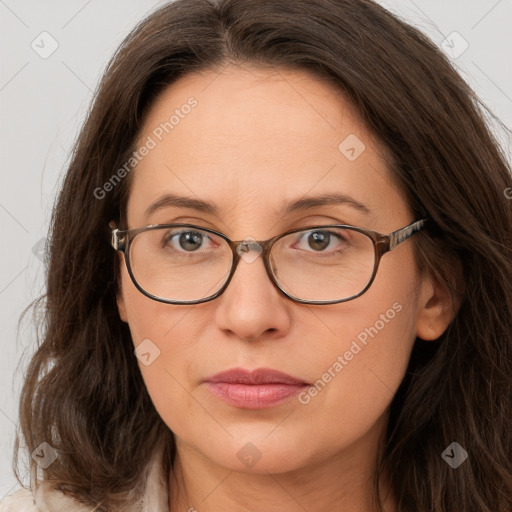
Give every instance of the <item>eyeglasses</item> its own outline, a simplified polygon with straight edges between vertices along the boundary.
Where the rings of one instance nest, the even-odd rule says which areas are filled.
[[[224,234],[214,230],[190,224],[168,224],[152,225],[126,230],[113,228],[111,242],[113,248],[124,253],[127,270],[134,284],[141,293],[154,300],[170,304],[197,304],[215,299],[225,291],[241,259],[251,264],[261,253],[267,274],[275,286],[287,297],[298,303],[311,304],[331,304],[344,302],[357,298],[367,291],[374,280],[382,256],[395,248],[423,228],[428,219],[421,219],[389,234],[383,234],[367,229],[349,225],[335,224],[316,226],[291,230],[267,240],[259,241],[249,238],[242,241],[232,241]]]

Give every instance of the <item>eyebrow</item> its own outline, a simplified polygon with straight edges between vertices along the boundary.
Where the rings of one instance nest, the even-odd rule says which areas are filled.
[[[280,215],[289,214],[298,211],[302,211],[325,205],[347,204],[357,210],[369,215],[371,212],[370,208],[365,204],[356,200],[348,195],[340,193],[328,193],[320,195],[304,197],[284,205],[280,211]]]
[[[290,214],[299,211],[303,211],[317,207],[328,205],[345,204],[350,206],[357,210],[367,214],[371,213],[370,208],[365,204],[360,202],[345,194],[339,193],[328,193],[323,195],[305,197],[283,204],[280,209],[276,212],[279,216]],[[177,207],[193,209],[198,211],[216,216],[219,216],[219,209],[214,203],[207,201],[169,193],[162,196],[150,205],[145,212],[146,218],[157,211],[169,207]]]
[[[218,209],[214,204],[210,202],[189,197],[181,196],[169,193],[162,196],[150,205],[145,212],[146,217],[148,217],[156,211],[172,206],[192,209],[214,215],[218,215]]]

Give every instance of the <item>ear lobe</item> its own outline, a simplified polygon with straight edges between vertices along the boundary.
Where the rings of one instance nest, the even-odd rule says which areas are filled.
[[[121,320],[127,323],[128,322],[127,317],[126,310],[124,302],[124,299],[122,295],[122,292],[119,292],[116,298],[117,305],[119,313]]]
[[[122,281],[122,277],[124,265],[124,257],[122,253],[120,253],[120,259],[119,263],[120,267],[118,291],[116,297],[116,301],[119,314],[122,321],[128,323],[127,315],[126,310],[123,291]]]
[[[459,305],[454,300],[446,287],[442,286],[431,278],[427,278],[421,285],[422,289],[416,323],[416,334],[418,338],[427,341],[432,341],[438,339],[445,331],[456,315]]]

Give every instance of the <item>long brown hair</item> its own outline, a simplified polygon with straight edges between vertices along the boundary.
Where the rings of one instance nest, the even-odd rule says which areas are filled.
[[[429,216],[431,228],[415,237],[416,254],[421,268],[429,271],[460,300],[459,311],[447,330],[434,344],[416,340],[406,376],[392,403],[385,445],[375,475],[375,490],[383,472],[389,473],[400,511],[433,512],[511,512],[512,504],[512,205],[505,192],[511,185],[510,167],[482,116],[480,101],[430,39],[370,0],[177,0],[158,9],[129,34],[109,63],[78,139],[53,213],[49,241],[46,294],[37,303],[44,313],[43,336],[29,366],[21,397],[20,414],[22,434],[29,453],[45,441],[56,449],[60,457],[42,473],[53,485],[102,510],[116,510],[143,490],[143,469],[157,446],[164,448],[166,471],[171,471],[175,455],[174,436],[155,410],[141,377],[127,325],[120,320],[115,301],[119,275],[118,260],[108,241],[107,224],[124,213],[131,180],[129,174],[101,198],[97,192],[129,158],[146,114],[156,96],[179,77],[194,71],[220,69],[229,62],[268,66],[293,66],[328,80],[341,89],[358,110],[368,128],[389,151],[393,176],[417,218]],[[440,455],[454,441],[468,451],[469,459],[454,471]],[[454,261],[460,267],[461,280],[453,277]]]

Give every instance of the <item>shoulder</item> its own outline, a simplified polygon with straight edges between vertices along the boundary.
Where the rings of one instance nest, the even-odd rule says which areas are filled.
[[[27,489],[21,489],[4,498],[0,503],[0,512],[41,512],[36,505],[34,497],[31,491]]]
[[[94,508],[79,502],[70,496],[54,488],[50,481],[40,481],[35,491],[23,487],[0,501],[0,512],[94,512]],[[163,452],[158,452],[147,468],[145,474],[145,487],[144,496],[136,504],[128,500],[127,506],[124,510],[129,510],[133,512],[168,512],[168,478],[163,470],[162,463]]]
[[[3,499],[0,503],[0,512],[91,512],[91,508],[83,505],[72,498],[55,489],[54,490],[48,482],[42,482],[35,492],[24,488],[19,490]]]

